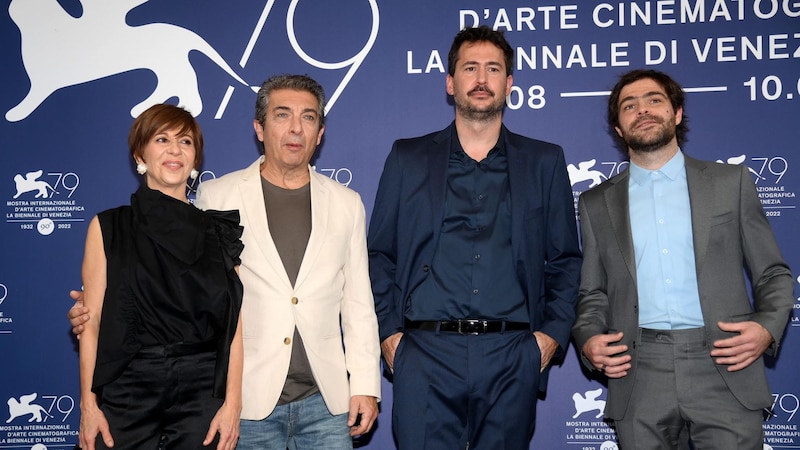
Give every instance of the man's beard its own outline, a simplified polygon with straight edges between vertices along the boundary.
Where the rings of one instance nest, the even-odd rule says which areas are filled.
[[[481,109],[471,106],[468,101],[471,93],[478,91],[483,91],[488,93],[494,97],[495,93],[483,85],[474,89],[466,94],[466,101],[460,101],[458,97],[454,97],[456,108],[462,117],[468,120],[482,122],[489,121],[495,118],[501,114],[505,106],[505,99],[504,97]]]
[[[624,133],[622,137],[629,149],[634,152],[641,153],[652,153],[662,148],[671,142],[676,137],[675,126],[675,118],[669,118],[666,122],[651,116],[644,116],[630,126],[635,129],[639,121],[646,120],[657,120],[661,128],[655,135],[651,134],[639,135]]]

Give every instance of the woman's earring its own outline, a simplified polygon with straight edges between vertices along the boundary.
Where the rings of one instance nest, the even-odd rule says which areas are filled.
[[[190,173],[190,175],[189,175],[192,180],[196,180],[199,175],[199,172],[195,169],[193,168]]]
[[[147,172],[147,166],[143,163],[137,163],[136,170],[138,174],[143,175]]]

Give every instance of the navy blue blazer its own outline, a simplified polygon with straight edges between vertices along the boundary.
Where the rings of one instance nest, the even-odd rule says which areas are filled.
[[[578,295],[581,259],[577,237],[574,202],[562,149],[557,145],[524,137],[504,129],[512,210],[512,247],[515,270],[527,299],[532,331],[541,331],[556,340],[563,350],[567,347]],[[447,165],[455,123],[445,129],[425,136],[396,141],[386,161],[378,189],[368,233],[370,275],[379,323],[381,341],[404,328],[404,312],[408,296],[430,274],[429,269],[438,241],[443,216],[446,185]]]

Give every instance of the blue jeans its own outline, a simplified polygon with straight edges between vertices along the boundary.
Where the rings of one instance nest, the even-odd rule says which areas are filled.
[[[317,393],[304,399],[278,406],[274,410],[268,417],[262,420],[241,420],[240,433],[237,450],[262,450],[266,449],[283,450],[313,450],[317,449],[336,450],[351,450],[353,447],[347,424],[348,414],[332,415],[328,410],[321,395]]]

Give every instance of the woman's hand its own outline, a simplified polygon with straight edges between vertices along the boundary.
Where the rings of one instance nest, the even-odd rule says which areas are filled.
[[[81,414],[79,436],[79,442],[82,450],[94,450],[97,436],[99,433],[107,447],[114,447],[113,437],[111,435],[108,423],[102,411],[95,405],[81,409]]]
[[[206,437],[203,442],[203,446],[207,446],[212,443],[216,434],[219,433],[219,441],[216,450],[234,450],[238,441],[241,409],[241,405],[233,405],[226,401],[217,412],[212,420]]]

